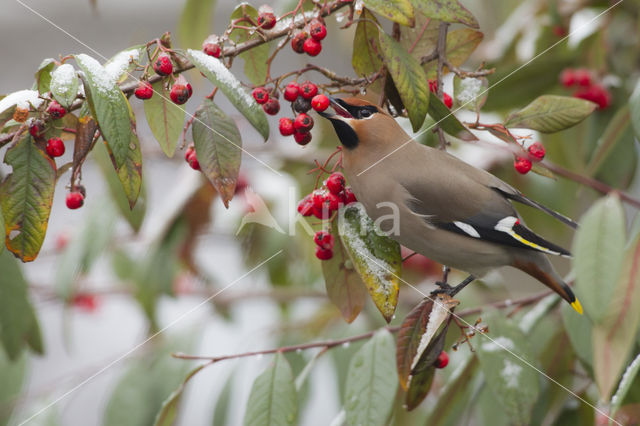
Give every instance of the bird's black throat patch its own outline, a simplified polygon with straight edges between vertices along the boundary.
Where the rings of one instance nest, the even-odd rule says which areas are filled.
[[[350,125],[339,119],[331,119],[334,129],[343,146],[348,149],[353,149],[357,147],[359,143],[358,137],[355,131],[351,127]]]

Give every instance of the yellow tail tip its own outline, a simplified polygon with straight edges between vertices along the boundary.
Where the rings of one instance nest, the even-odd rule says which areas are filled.
[[[575,311],[579,313],[581,316],[583,313],[583,309],[579,301],[576,299],[571,305]]]

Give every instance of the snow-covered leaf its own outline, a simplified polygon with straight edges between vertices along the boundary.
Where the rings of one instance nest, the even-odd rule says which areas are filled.
[[[340,209],[339,214],[339,231],[342,242],[346,248],[356,270],[364,282],[371,297],[387,322],[391,321],[398,302],[399,282],[402,262],[399,243],[382,233],[368,216],[362,204],[354,203]]]
[[[77,76],[76,71],[72,65],[65,63],[56,68],[51,74],[50,89],[55,99],[65,108],[69,108],[77,96],[79,85],[79,80]]]
[[[201,51],[189,49],[187,52],[187,56],[197,69],[201,72],[215,85],[222,91],[229,100],[247,119],[252,125],[262,136],[266,141],[269,135],[269,126],[266,115],[261,107],[242,86],[240,82],[224,65],[219,59],[207,55]]]

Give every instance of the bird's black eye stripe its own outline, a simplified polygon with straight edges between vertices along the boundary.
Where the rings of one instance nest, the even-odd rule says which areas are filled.
[[[378,111],[376,107],[374,106],[365,106],[359,108],[356,115],[357,118],[367,118],[374,114],[374,113]]]

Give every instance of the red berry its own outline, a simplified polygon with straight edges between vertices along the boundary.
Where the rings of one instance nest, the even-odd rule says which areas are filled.
[[[295,82],[290,82],[285,88],[284,93],[284,97],[287,101],[292,102],[296,101],[298,97],[300,90],[300,89],[299,85]]]
[[[329,232],[322,230],[324,231],[317,231],[314,237],[314,242],[320,247],[327,249],[332,249],[334,245],[334,237]]]
[[[318,94],[318,89],[316,85],[309,81],[305,81],[300,87],[300,95],[305,99],[311,99]]]
[[[300,96],[293,102],[292,106],[295,112],[301,113],[305,113],[311,109],[311,101],[310,99],[306,99]]]
[[[151,84],[147,81],[140,81],[138,86],[135,91],[134,94],[138,99],[146,100],[151,98],[153,94],[153,89]]]
[[[448,365],[449,361],[449,357],[448,354],[444,351],[442,351],[439,355],[434,365],[437,368],[442,369],[440,368],[444,368]]]
[[[304,41],[303,46],[303,50],[310,56],[316,56],[321,52],[322,48],[321,42],[316,40],[312,38],[308,38]]]
[[[271,29],[275,26],[276,22],[276,18],[273,12],[264,12],[259,14],[257,21],[258,25],[263,29],[267,30]]]
[[[98,303],[98,299],[94,294],[84,293],[78,293],[74,295],[74,296],[71,302],[74,307],[81,309],[88,312],[93,312],[97,309]]]
[[[345,190],[345,180],[344,175],[340,172],[334,172],[327,178],[326,185],[329,192],[335,195],[339,195],[341,191]]]
[[[305,113],[299,113],[294,122],[294,127],[297,132],[302,133],[309,132],[313,128],[314,122],[312,117]]]
[[[193,92],[193,91],[192,87],[190,83],[188,83],[187,82],[186,87],[188,91],[189,99],[192,96]]]
[[[186,103],[189,98],[189,91],[187,87],[183,84],[175,83],[172,87],[170,93],[170,97],[173,102],[178,105],[182,105],[182,104]]]
[[[62,156],[65,151],[65,146],[63,142],[60,138],[54,137],[48,140],[46,147],[46,151],[49,156],[53,158]]]
[[[536,142],[534,143],[528,147],[529,157],[531,161],[537,162],[542,161],[542,160],[545,156],[546,152],[544,147],[540,142]]]
[[[160,54],[153,64],[153,68],[156,73],[161,76],[166,76],[172,74],[173,70],[173,66],[169,55],[165,54]]]
[[[590,86],[592,83],[591,74],[589,70],[583,69],[578,69],[574,71],[575,80],[577,84],[581,86],[586,87]]]
[[[322,40],[326,37],[327,33],[326,27],[320,22],[316,20],[312,22],[309,28],[309,32],[312,38],[317,41],[321,41]]]
[[[257,87],[259,88],[255,88],[252,92],[252,95],[258,104],[265,104],[269,99],[269,94],[267,90],[263,87]]]
[[[44,131],[45,130],[45,126],[43,121],[41,120],[33,120],[29,126],[29,133],[34,137],[40,137]]]
[[[84,197],[82,193],[77,191],[72,191],[74,192],[69,192],[66,197],[66,206],[70,209],[76,209],[81,208],[84,202]]]
[[[591,101],[597,104],[600,109],[603,109],[609,106],[611,102],[611,95],[609,91],[602,86],[597,84],[591,86],[586,88],[582,88],[575,92],[572,96],[579,98]]]
[[[430,91],[434,93],[438,92],[437,91],[437,81],[434,79],[429,79],[428,82]]]
[[[200,166],[197,157],[195,149],[192,145],[186,150],[185,155],[185,159],[186,161],[192,169],[196,170],[200,170]]]
[[[222,50],[219,44],[205,40],[202,47],[203,52],[208,55],[217,58],[219,58],[221,54],[221,50]]]
[[[311,198],[311,195],[307,195],[300,201],[298,205],[297,210],[301,215],[307,217],[307,216],[311,216],[313,214],[314,206],[313,202]]]
[[[311,132],[307,132],[301,133],[297,131],[293,134],[295,142],[302,146],[303,146],[307,144],[311,141],[312,137]]]
[[[331,249],[326,249],[319,246],[318,247],[317,245],[315,254],[318,259],[323,260],[328,260],[332,258],[333,256],[333,250]]]
[[[270,98],[262,105],[263,109],[267,114],[271,115],[275,115],[279,112],[280,108],[280,105],[278,100],[273,98]]]
[[[563,70],[560,76],[560,80],[562,85],[568,88],[576,84],[576,77],[575,73],[573,69],[568,68]]]
[[[330,102],[328,97],[322,94],[321,94],[314,96],[311,101],[312,108],[316,111],[321,112],[325,110],[329,107]]]
[[[514,167],[519,174],[524,174],[528,173],[531,169],[532,165],[532,163],[529,159],[520,157],[516,157],[514,161]]]
[[[295,130],[294,123],[292,119],[287,117],[284,117],[279,119],[279,130],[282,136],[289,136],[294,134]]]
[[[59,104],[56,100],[52,100],[47,108],[47,112],[51,117],[55,119],[59,119],[64,117],[66,113],[66,109]]]
[[[357,202],[355,195],[351,189],[351,187],[345,187],[345,189],[341,192],[340,197],[342,202],[346,205],[348,205],[354,202]]]
[[[309,36],[306,32],[302,31],[298,31],[300,32],[295,33],[291,41],[291,46],[294,52],[299,53],[301,54],[305,52],[304,45],[305,42]]]
[[[557,37],[561,38],[567,35],[569,33],[568,32],[567,28],[561,25],[556,25],[552,27],[552,31]]]
[[[452,108],[453,102],[452,98],[449,94],[445,93],[443,93],[443,101],[446,106],[450,109]]]

